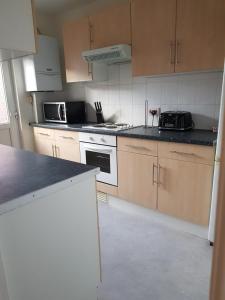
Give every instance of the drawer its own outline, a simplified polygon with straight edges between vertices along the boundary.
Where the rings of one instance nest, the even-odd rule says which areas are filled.
[[[214,162],[214,148],[210,146],[191,145],[185,144],[174,143],[166,142],[159,142],[158,145],[158,156],[164,158],[169,158],[177,160],[187,161],[212,165]]]
[[[34,133],[35,137],[42,138],[40,137],[44,138],[49,139],[54,139],[54,131],[53,129],[43,128],[38,127],[34,127]]]
[[[120,151],[124,151],[134,153],[144,154],[146,155],[157,156],[157,149],[158,149],[157,145],[158,143],[154,141],[144,140],[140,139],[130,138],[118,137],[118,150]]]
[[[73,141],[77,143],[79,143],[79,133],[77,132],[72,131],[58,130],[53,130],[55,131],[55,135],[56,143],[58,142]]]

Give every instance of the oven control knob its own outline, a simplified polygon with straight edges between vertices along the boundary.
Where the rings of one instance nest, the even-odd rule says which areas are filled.
[[[107,141],[103,138],[101,138],[101,142],[105,143]]]
[[[94,141],[94,138],[93,137],[89,137],[90,140],[93,141]]]

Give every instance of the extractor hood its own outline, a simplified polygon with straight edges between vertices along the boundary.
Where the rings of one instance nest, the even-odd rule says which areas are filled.
[[[131,60],[131,45],[122,44],[118,45],[107,47],[96,49],[85,51],[82,52],[82,55],[83,59],[89,63],[99,63],[112,64],[117,63],[126,62]]]

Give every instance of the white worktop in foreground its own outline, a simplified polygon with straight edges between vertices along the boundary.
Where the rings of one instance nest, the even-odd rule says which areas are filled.
[[[60,169],[64,171],[58,177],[73,172],[72,166],[78,166],[81,172],[51,183],[22,195],[12,198],[0,198],[0,208],[1,212],[0,219],[0,299],[7,300],[77,300],[84,299],[97,300],[97,293],[96,289],[100,281],[100,270],[99,239],[95,176],[98,170],[92,168],[83,172],[81,170],[84,166],[37,155],[30,153],[20,153],[13,149],[0,148],[4,152],[11,151],[11,159],[14,155],[14,163],[4,162],[9,165],[14,166],[16,173],[6,168],[2,169],[6,179],[10,177],[16,179],[16,174],[19,174],[19,168],[22,164],[21,158],[36,161],[36,166],[39,165],[38,176],[46,166],[45,162],[55,170],[54,176],[57,177],[56,172],[62,161],[65,165]],[[27,171],[35,174],[35,169],[30,163],[30,171],[24,168],[20,178],[17,183],[22,182],[22,178]],[[11,183],[5,180],[2,185],[5,193]],[[13,192],[25,190],[27,186],[15,188]],[[43,184],[43,180],[37,178],[38,185]],[[29,182],[28,178],[23,178],[25,182]],[[34,178],[32,178],[33,186],[35,185]]]

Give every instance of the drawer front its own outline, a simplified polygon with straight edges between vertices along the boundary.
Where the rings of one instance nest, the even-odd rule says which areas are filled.
[[[154,141],[150,141],[146,140],[131,138],[118,137],[118,150],[120,151],[124,151],[134,153],[149,155],[153,156],[157,156],[157,151],[158,147],[157,145],[158,143]]]
[[[34,135],[37,137],[49,139],[52,139],[50,140],[54,139],[54,130],[52,129],[45,128],[35,127],[34,130]]]
[[[56,143],[59,142],[59,143],[62,142],[67,142],[72,141],[78,143],[79,143],[79,133],[77,132],[71,131],[59,130],[55,130],[55,135]]]
[[[158,156],[163,158],[167,158],[185,161],[187,161],[212,165],[214,162],[214,148],[210,146],[191,145],[166,142],[159,142],[158,145]]]

